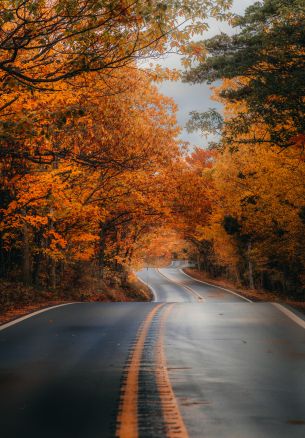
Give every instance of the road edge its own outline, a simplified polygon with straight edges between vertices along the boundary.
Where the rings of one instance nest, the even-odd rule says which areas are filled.
[[[21,322],[34,316],[45,312],[59,307],[75,304],[79,304],[79,302],[68,302],[70,303],[65,303],[52,306],[43,308],[44,309],[37,310],[33,312],[27,314],[21,317],[0,325],[0,331],[1,331]]]
[[[298,325],[304,329],[305,329],[305,319],[303,319],[300,317],[295,313],[294,312],[283,305],[279,303],[270,303],[275,307],[279,310],[279,311],[285,315],[294,322]]]
[[[154,288],[149,284],[143,280],[137,275],[136,274],[137,279],[142,283],[148,287],[151,291],[153,295],[153,300],[150,302],[158,302],[157,299],[157,294]]]
[[[195,281],[200,282],[198,283],[206,284],[213,287],[221,289],[239,297],[240,298],[250,303],[254,303],[253,301],[229,289],[204,281],[197,279],[184,272],[182,268],[177,269],[183,274],[188,277]]]

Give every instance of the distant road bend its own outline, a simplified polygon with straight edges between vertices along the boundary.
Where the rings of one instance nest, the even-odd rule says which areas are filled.
[[[194,438],[305,438],[305,319],[291,309],[270,303],[253,303],[234,292],[195,280],[183,273],[180,262],[175,262],[167,269],[144,269],[138,273],[139,278],[151,287],[156,300],[150,303],[78,303],[52,308],[16,323],[0,327],[0,434],[2,438],[36,437],[53,438],[105,438],[109,437],[132,438]]]

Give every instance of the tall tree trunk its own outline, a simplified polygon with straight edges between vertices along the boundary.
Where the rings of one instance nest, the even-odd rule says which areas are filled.
[[[6,271],[5,254],[3,245],[3,241],[0,235],[0,277],[2,278],[6,276]]]
[[[56,271],[56,264],[57,264],[55,260],[53,258],[51,261],[50,278],[50,285],[53,290],[56,289],[57,284]]]
[[[33,265],[32,280],[35,287],[39,288],[40,286],[40,278],[42,259],[41,249],[42,245],[42,230],[39,230],[35,232],[34,240],[35,242],[35,251],[33,255]]]
[[[48,273],[48,284],[51,289],[55,289],[56,287],[56,262],[52,257],[48,257],[49,272]],[[50,208],[50,214],[48,220],[48,224],[49,230],[54,230],[53,213],[53,208]],[[48,243],[49,246],[51,243],[51,238]]]
[[[29,229],[28,224],[24,221],[22,230],[23,236],[23,264],[22,268],[23,276],[23,283],[27,286],[31,284],[30,260],[30,255],[29,234]]]
[[[105,257],[106,237],[106,224],[102,223],[100,227],[99,239],[98,258],[98,276],[100,280],[103,280],[104,278]]]
[[[60,261],[59,263],[57,276],[58,280],[60,283],[61,285],[64,279],[65,267],[65,265],[64,261]]]
[[[48,268],[48,287],[53,290],[56,289],[57,284],[56,277],[56,261],[50,257],[48,257],[48,264],[47,262]]]
[[[255,289],[254,284],[253,271],[253,267],[250,255],[252,244],[251,246],[251,242],[249,242],[248,245],[248,263],[249,281],[249,285],[251,289]]]
[[[200,270],[200,254],[198,251],[197,256],[197,269]]]
[[[40,253],[36,253],[33,257],[33,268],[32,277],[33,285],[37,288],[39,288],[41,284],[40,283],[41,262],[41,255]]]
[[[241,285],[241,282],[239,270],[237,266],[235,266],[234,271],[236,284],[239,285]]]

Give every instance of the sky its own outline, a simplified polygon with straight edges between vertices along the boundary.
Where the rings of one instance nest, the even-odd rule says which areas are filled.
[[[189,117],[189,112],[195,110],[203,112],[213,107],[221,110],[221,105],[213,100],[211,98],[212,91],[207,84],[200,84],[192,85],[183,83],[178,81],[174,82],[167,81],[157,86],[162,94],[172,97],[178,105],[177,119],[180,126],[184,127]],[[209,30],[203,34],[202,39],[209,38],[222,32],[233,34],[234,30],[226,23],[217,21],[214,19],[209,19]],[[199,132],[188,134],[184,128],[181,135],[182,140],[187,141],[193,146],[207,147],[207,139],[201,136]],[[158,60],[159,65],[173,68],[180,68],[180,59],[179,55],[170,55],[162,60]],[[232,11],[238,14],[242,14],[245,9],[255,2],[252,0],[234,0]]]

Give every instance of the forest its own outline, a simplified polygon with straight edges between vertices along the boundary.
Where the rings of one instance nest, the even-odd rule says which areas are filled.
[[[232,37],[222,33],[204,42],[208,55],[206,60],[184,74],[184,80],[193,83],[222,81],[214,84],[214,98],[224,104],[224,114],[220,114],[212,108],[206,113],[192,112],[187,129],[217,134],[219,140],[210,145],[210,150],[215,152],[212,169],[207,171],[205,164],[201,167],[202,177],[211,179],[213,188],[211,202],[212,208],[209,220],[198,224],[193,240],[198,250],[198,265],[215,277],[224,276],[243,286],[274,291],[278,295],[295,297],[304,301],[305,261],[305,178],[304,147],[305,59],[304,54],[305,32],[305,6],[302,0],[265,0],[248,7],[244,15],[233,19],[233,26],[239,30]]]
[[[132,272],[149,264],[168,262],[173,257],[189,258],[211,278],[225,278],[244,288],[272,291],[280,295],[304,299],[305,268],[304,105],[304,79],[305,6],[302,0],[264,0],[249,7],[243,16],[233,16],[229,11],[231,1],[216,0],[178,1],[106,0],[13,0],[0,2],[0,87],[1,91],[0,118],[0,285],[0,306],[4,309],[13,304],[46,299],[104,299],[102,291],[129,290],[129,300],[133,297]],[[223,105],[223,114],[212,108],[204,113],[192,111],[187,130],[213,134],[214,141],[201,148],[190,148],[178,138],[182,128],[177,123],[175,102],[158,91],[157,82],[164,80],[181,79],[187,83],[211,83],[215,99]],[[232,36],[221,34],[204,41],[192,39],[205,31],[207,16],[228,20],[237,30]],[[141,61],[158,58],[174,51],[183,55],[185,71],[141,67]]]

